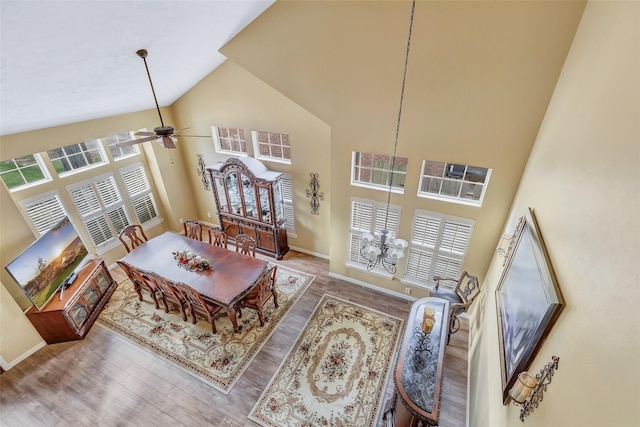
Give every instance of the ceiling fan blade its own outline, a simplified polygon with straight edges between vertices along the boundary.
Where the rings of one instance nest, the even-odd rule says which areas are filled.
[[[133,145],[145,142],[154,140],[158,138],[156,135],[152,135],[154,136],[148,136],[144,138],[133,139],[131,140],[120,142],[114,145],[117,147],[124,147]]]
[[[161,139],[161,145],[162,145],[166,148],[172,149],[171,148],[175,149],[176,147],[174,137],[164,136]]]
[[[156,134],[152,132],[148,132],[140,131],[142,132],[138,132],[134,135],[141,136],[155,136]]]
[[[213,136],[209,135],[191,135],[177,134],[172,135],[175,137],[203,137],[210,138]]]

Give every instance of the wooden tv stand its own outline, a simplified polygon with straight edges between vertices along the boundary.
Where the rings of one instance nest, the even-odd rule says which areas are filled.
[[[117,283],[112,278],[105,264],[103,259],[91,259],[84,264],[73,284],[64,291],[61,300],[59,291],[52,298],[40,311],[35,306],[27,310],[26,315],[45,341],[49,344],[75,340],[84,338],[100,313],[117,287]]]

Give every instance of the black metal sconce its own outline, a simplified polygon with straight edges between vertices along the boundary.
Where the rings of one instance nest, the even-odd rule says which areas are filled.
[[[538,407],[543,398],[543,392],[546,392],[548,383],[549,385],[556,369],[558,369],[559,357],[552,356],[552,362],[549,362],[534,378],[526,370],[520,373],[516,382],[510,391],[509,394],[512,399],[514,404],[522,407],[519,418],[523,423],[525,417],[529,415],[534,409]]]
[[[309,185],[312,190],[306,190],[306,196],[311,198],[310,204],[311,208],[311,213],[315,215],[319,215],[319,200],[323,200],[324,194],[318,191],[319,189],[319,182],[318,180],[319,174],[315,173],[310,174],[311,179]]]
[[[201,154],[196,154],[198,161],[197,172],[201,179],[203,186],[203,187],[206,191],[210,190],[210,184],[207,175],[205,167],[205,163],[203,159],[203,155]]]

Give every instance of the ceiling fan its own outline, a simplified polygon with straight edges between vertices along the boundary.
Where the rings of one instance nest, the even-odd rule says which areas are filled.
[[[177,137],[211,137],[207,135],[190,135],[178,134],[181,132],[189,128],[184,128],[177,131],[171,126],[164,124],[159,105],[156,96],[146,59],[148,52],[146,49],[139,49],[136,53],[139,57],[143,59],[151,88],[159,117],[161,125],[154,128],[153,132],[137,132],[135,136],[142,136],[142,138],[138,138],[118,143],[117,146],[128,146],[145,142],[155,140],[161,145],[166,148],[176,148]]]

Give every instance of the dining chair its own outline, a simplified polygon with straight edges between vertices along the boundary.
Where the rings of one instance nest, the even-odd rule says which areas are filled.
[[[273,265],[268,267],[259,278],[257,284],[238,304],[236,308],[239,317],[242,317],[241,307],[247,307],[257,310],[260,323],[261,326],[264,326],[265,320],[263,309],[266,303],[269,301],[270,297],[273,297],[274,305],[277,309],[278,305],[276,286],[277,265]]]
[[[139,301],[143,301],[142,289],[145,289],[150,295],[157,310],[159,306],[157,295],[158,290],[154,283],[150,280],[146,274],[123,261],[115,261],[130,279],[133,285],[135,291],[139,297]]]
[[[458,279],[454,278],[448,278],[437,276],[432,277],[435,283],[434,288],[431,292],[431,296],[445,299],[450,301],[450,312],[448,330],[447,345],[452,334],[457,332],[460,328],[460,322],[458,316],[466,311],[480,292],[477,276],[469,275],[465,270]],[[440,282],[454,282],[453,288],[440,288]]]
[[[244,234],[239,234],[235,237],[236,251],[243,254],[248,255],[255,257],[256,247],[256,242],[254,238],[248,235]]]
[[[202,225],[198,221],[192,220],[186,220],[183,224],[185,236],[197,240],[202,241]]]
[[[154,273],[148,273],[148,276],[158,289],[159,290],[164,307],[165,313],[169,312],[167,300],[176,305],[177,305],[182,316],[183,321],[186,321],[186,301],[180,292],[176,289],[175,285],[162,277]]]
[[[128,253],[129,252],[144,243],[148,240],[141,225],[134,224],[125,227],[119,234],[118,238],[123,244]],[[130,240],[128,245],[126,239]]]
[[[227,236],[220,226],[216,226],[208,229],[209,239],[209,243],[215,246],[224,247],[226,250],[227,246]]]
[[[196,312],[204,315],[210,323],[213,334],[217,333],[217,330],[214,319],[215,314],[219,312],[222,308],[222,306],[204,300],[200,294],[200,293],[190,286],[184,283],[176,283],[175,287],[181,294],[186,303],[186,307],[190,313],[192,318],[192,323],[196,325],[197,321]]]

